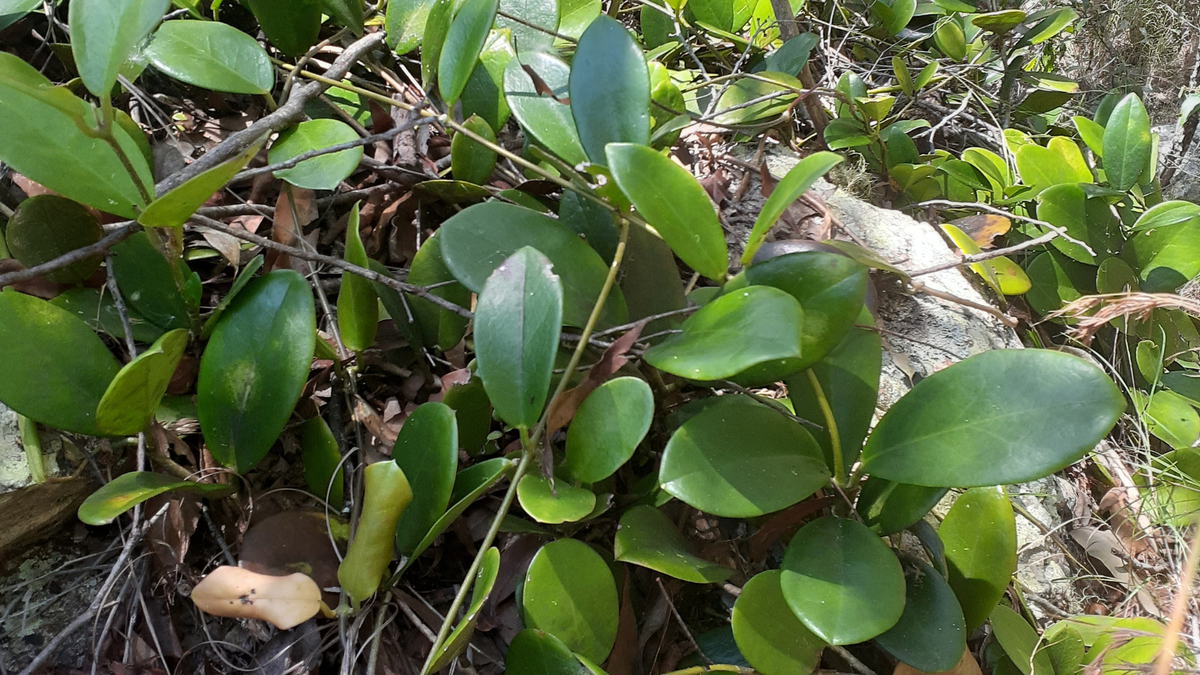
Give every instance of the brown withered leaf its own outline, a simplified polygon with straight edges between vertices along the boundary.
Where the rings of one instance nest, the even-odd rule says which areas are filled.
[[[962,658],[952,669],[928,675],[983,675],[980,667],[968,648],[964,653]],[[927,675],[924,671],[920,671],[901,662],[896,665],[892,675]]]
[[[570,98],[560,98],[556,96],[553,90],[537,73],[531,66],[525,64],[521,64],[522,68],[531,79],[534,85],[536,93],[542,96],[546,96],[558,102],[566,105],[570,104]]]
[[[773,516],[749,539],[749,555],[752,562],[759,563],[764,560],[772,545],[788,532],[796,527],[808,517],[829,506],[836,502],[835,498],[831,496],[809,499],[786,509]]]
[[[304,227],[315,220],[318,216],[315,200],[315,194],[312,190],[296,188],[285,185],[281,190],[277,201],[272,231],[272,239],[276,242],[295,247],[301,242]],[[264,264],[268,270],[294,268],[293,262],[289,255],[273,250],[267,250]]]
[[[629,361],[623,356],[635,343],[648,320],[644,320],[639,322],[607,348],[598,362],[592,366],[584,380],[576,387],[566,390],[552,401],[549,407],[545,437],[548,440],[554,433],[572,419],[579,406],[592,391],[610,378]]]
[[[637,629],[637,619],[633,609],[630,590],[631,580],[631,574],[628,566],[623,566],[623,585],[615,645],[606,663],[606,672],[610,675],[637,675],[637,665],[639,657]]]
[[[964,232],[978,245],[982,248],[990,248],[995,237],[1007,233],[1012,225],[1008,217],[992,214],[978,214],[953,220],[949,222]]]
[[[188,492],[158,495],[147,502],[146,509],[153,509],[152,513],[156,513],[166,504],[167,508],[164,517],[156,520],[146,534],[147,547],[156,563],[155,569],[157,578],[164,579],[174,575],[182,566],[189,547],[190,539],[197,526],[200,513],[200,500],[196,494]]]
[[[280,576],[299,572],[308,575],[323,589],[338,586],[337,571],[339,560],[329,537],[324,513],[316,511],[285,511],[266,518],[250,527],[244,536],[238,564],[247,570],[265,575]],[[337,594],[322,591],[326,605],[335,606],[339,600]]]

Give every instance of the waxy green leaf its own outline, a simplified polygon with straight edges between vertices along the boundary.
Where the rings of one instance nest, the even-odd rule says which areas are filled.
[[[1013,510],[1003,487],[971,488],[959,496],[941,524],[938,534],[945,546],[945,554],[948,570],[948,581],[962,608],[968,632],[982,624],[1003,595],[1016,568],[1016,528]]]
[[[757,575],[744,585],[733,609],[731,620],[733,633],[738,649],[761,675],[805,675],[812,672],[819,664],[821,654],[826,644],[801,623],[786,601],[781,586],[782,571],[768,570]]]
[[[342,274],[337,303],[337,314],[339,330],[343,342],[347,348],[357,353],[367,350],[374,342],[379,320],[378,296],[370,280],[347,271]],[[356,202],[350,212],[347,225],[344,258],[346,262],[365,268],[370,265],[359,231],[360,221],[359,206]]]
[[[1075,142],[1065,137],[1052,137],[1046,147],[1031,143],[1023,145],[1016,150],[1016,166],[1023,182],[1038,191],[1054,185],[1066,183],[1094,183],[1094,178]]]
[[[250,282],[230,306],[216,326],[200,362],[197,386],[197,401],[200,425],[208,448],[218,462],[241,473],[249,471],[265,456],[285,426],[306,382],[316,340],[315,311],[310,286],[299,274],[289,270],[278,270]]]
[[[820,639],[835,645],[854,644],[878,636],[894,626],[901,617],[905,604],[904,574],[897,558],[877,535],[855,520],[826,516],[804,525],[792,539],[787,548],[782,565],[781,588],[787,603],[802,623]]]
[[[651,226],[655,228],[680,259],[704,276],[717,281],[724,279],[729,263],[724,234],[716,213],[704,189],[691,173],[648,146],[631,143],[610,143],[606,149],[607,163],[617,184]]]
[[[175,477],[148,472],[130,472],[113,479],[88,497],[78,509],[78,518],[86,524],[98,526],[110,524],[121,514],[155,496],[169,491],[180,490],[195,492],[208,497],[219,497],[231,493],[234,488],[230,485],[179,480]]]
[[[555,40],[553,33],[557,31],[559,23],[559,3],[555,0],[500,0],[499,12],[523,21],[524,23],[502,16],[497,16],[496,25],[510,30],[513,43],[518,52],[543,50],[552,46]]]
[[[608,16],[601,16],[592,21],[579,40],[572,64],[569,83],[571,109],[582,145],[591,161],[603,165],[607,165],[606,146],[610,143],[631,143],[644,145],[649,142],[650,120],[649,110],[650,98],[649,71],[644,57],[635,39],[622,24]]]
[[[187,20],[165,22],[156,32],[145,54],[155,68],[180,81],[214,91],[247,94],[266,94],[274,86],[274,72],[269,56],[254,38],[230,25],[213,21],[196,21]]]
[[[437,657],[424,669],[424,673],[435,673],[446,667],[466,649],[473,634],[480,613],[496,582],[501,560],[500,551],[493,546],[483,556],[472,587],[472,599],[464,615],[440,648]]]
[[[162,18],[170,5],[170,0],[77,0],[68,5],[68,20],[71,38],[71,45],[76,67],[85,86],[97,97],[107,97],[116,83],[119,71],[139,43],[146,38]]]
[[[246,3],[257,19],[266,37],[275,47],[288,56],[297,57],[302,55],[317,42],[322,21],[322,0],[246,0]]]
[[[312,493],[323,500],[327,500],[335,509],[343,504],[344,483],[340,449],[330,428],[323,418],[315,417],[305,422],[300,429],[300,444],[302,452],[302,462],[307,486]]]
[[[1016,612],[1004,605],[997,605],[990,614],[989,618],[994,635],[1007,655],[1024,675],[1054,675],[1055,671],[1048,652],[1040,649],[1041,639],[1036,630]]]
[[[424,241],[412,261],[407,279],[412,285],[422,286],[441,285],[431,290],[432,294],[465,308],[470,305],[471,292],[456,281],[454,276],[446,266],[441,250],[439,232]],[[439,348],[443,351],[449,350],[462,339],[467,323],[466,318],[421,298],[411,296],[406,299],[420,328],[426,346]]]
[[[398,54],[405,54],[419,46],[423,37],[427,18],[436,0],[396,0],[388,3],[385,18],[388,45]]]
[[[701,558],[693,553],[688,543],[666,516],[652,506],[640,505],[631,508],[622,515],[614,543],[614,557],[616,561],[634,564],[692,583],[716,583],[724,580],[733,574],[733,570]]]
[[[585,398],[571,422],[567,435],[565,469],[578,480],[587,483],[599,482],[611,475],[630,458],[650,428],[654,411],[654,399],[650,387],[645,381],[635,377],[621,377],[603,383]]]
[[[561,539],[545,545],[534,557],[527,572],[523,589],[522,602],[527,625],[555,636],[572,650],[594,661],[603,662],[613,647],[616,639],[619,605],[616,584],[608,565],[589,545],[574,539]]]
[[[262,142],[253,144],[234,158],[192,178],[151,202],[138,216],[138,222],[147,227],[180,227],[210,198],[230,181],[258,154],[262,146]]]
[[[1125,400],[1106,373],[1082,359],[1060,352],[1030,349],[989,351],[969,358],[924,379],[889,410],[874,429],[862,454],[863,470],[872,475],[904,483],[934,487],[962,487],[1020,483],[1046,476],[1082,458],[1107,434],[1125,409]]]
[[[1151,156],[1152,144],[1149,116],[1139,97],[1132,93],[1122,98],[1113,109],[1104,128],[1103,145],[1104,169],[1107,180],[1111,187],[1120,190],[1128,190],[1137,184]]]
[[[562,285],[551,269],[551,262],[535,249],[526,246],[510,256],[492,273],[480,294],[475,316],[475,348],[479,375],[498,416],[508,424],[527,429],[536,425],[546,401],[561,328],[562,306]]]
[[[451,163],[452,173],[456,180],[464,181],[481,185],[486,183],[494,168],[497,156],[496,152],[477,142],[460,131],[454,135],[451,145]],[[472,116],[462,123],[466,129],[494,143],[495,135],[488,123],[478,116]]]
[[[828,482],[829,472],[811,435],[798,424],[774,410],[741,397],[721,400],[688,420],[674,432],[664,451],[659,476],[662,489],[699,510],[716,515],[734,518],[750,518],[781,510],[804,499]]]
[[[919,486],[893,482],[880,478],[871,478],[862,485],[856,505],[856,509],[865,524],[881,535],[889,535],[902,531],[917,522],[936,505],[947,492],[947,488]]]
[[[526,628],[514,637],[505,655],[506,672],[546,675],[586,675],[588,671],[567,646],[552,634],[531,628]]]
[[[589,159],[581,143],[569,101],[568,85],[570,73],[570,67],[555,56],[541,52],[520,54],[508,62],[504,75],[504,95],[510,109],[523,129],[536,141],[573,166],[585,162]],[[526,68],[535,73],[548,91],[541,90]]]
[[[111,249],[112,272],[127,304],[152,323],[165,329],[191,328],[195,306],[184,297],[177,283],[171,265],[151,241],[147,232],[138,232]]]
[[[464,3],[452,20],[439,56],[438,67],[438,87],[444,101],[451,105],[458,100],[476,63],[496,16],[499,0],[474,0]]]
[[[843,160],[842,156],[829,152],[818,152],[806,157],[789,170],[787,174],[776,184],[754,223],[741,259],[742,265],[748,265],[765,239],[771,228],[787,208],[808,190],[815,182]]]
[[[144,430],[154,417],[156,411],[188,343],[188,334],[186,330],[176,329],[161,336],[156,342],[121,369],[109,385],[97,408],[96,415],[96,424],[100,431],[107,435],[134,435]]]
[[[285,162],[305,153],[357,140],[360,136],[351,126],[337,120],[327,119],[316,119],[303,122],[281,133],[270,149],[268,155],[269,162],[273,164]],[[356,170],[363,155],[363,148],[358,146],[305,160],[291,168],[276,171],[274,175],[298,187],[316,190],[333,190]]]
[[[523,477],[519,485],[517,494],[520,505],[531,518],[540,523],[556,524],[579,521],[591,514],[595,508],[597,502],[596,495],[590,490],[572,485],[562,480],[556,481],[552,489],[550,482],[539,474],[529,474]]]
[[[404,472],[412,488],[412,500],[396,525],[396,547],[401,555],[409,556],[449,506],[456,475],[458,456],[458,430],[454,411],[443,403],[428,402],[419,406],[405,421],[393,446],[392,458]]]
[[[904,566],[906,591],[904,611],[896,625],[874,639],[877,644],[900,661],[920,671],[933,673],[950,670],[959,662],[966,648],[966,631],[962,610],[951,588],[939,572],[923,561],[914,559]]]
[[[103,229],[91,212],[80,204],[56,195],[36,195],[23,201],[7,224],[5,240],[9,254],[27,268],[34,267],[76,250],[97,243],[104,235]],[[98,269],[103,257],[99,254],[81,260],[44,275],[46,279],[57,283],[70,284],[86,281]]]

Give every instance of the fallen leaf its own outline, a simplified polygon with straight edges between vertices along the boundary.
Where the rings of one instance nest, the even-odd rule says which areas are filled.
[[[272,239],[276,242],[295,247],[302,240],[304,227],[315,220],[318,214],[315,202],[315,193],[311,190],[285,186],[281,189],[276,205],[275,216],[273,220]],[[265,264],[267,270],[295,268],[289,255],[273,250],[267,250]]]
[[[282,630],[290,629],[315,616],[321,609],[321,591],[312,578],[300,573],[282,577],[259,574],[239,567],[221,566],[209,573],[193,590],[191,597],[196,606],[203,612],[220,617],[257,619],[266,621]]]
[[[244,535],[239,558],[240,567],[256,573],[277,576],[299,573],[309,576],[323,589],[338,586],[337,571],[340,561],[329,534],[331,529],[336,539],[344,525],[335,522],[328,525],[324,513],[316,511],[285,511],[261,520],[250,527]],[[324,591],[326,604],[337,605],[338,594]]]
[[[949,670],[927,675],[983,675],[980,667],[968,648],[964,653],[958,664]],[[897,663],[892,675],[926,675],[924,671],[920,671],[904,663]]]
[[[1012,225],[1008,217],[992,214],[978,214],[949,221],[965,233],[982,248],[988,248],[992,246],[992,241],[995,237],[1007,233]]]

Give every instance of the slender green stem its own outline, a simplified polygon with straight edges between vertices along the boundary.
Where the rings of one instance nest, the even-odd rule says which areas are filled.
[[[97,121],[99,136],[111,147],[134,184],[143,200],[148,204],[155,198],[143,183],[141,178],[123,149],[112,132],[112,125],[115,118],[110,96],[106,94],[101,97],[101,104]]]
[[[47,482],[43,460],[41,443],[36,421],[22,415],[18,415],[18,427],[22,445],[24,449],[31,478],[37,485]]]
[[[806,371],[809,381],[817,400],[818,405],[824,417],[830,441],[833,458],[835,479],[840,485],[844,485],[845,467],[838,429],[834,415],[819,381],[814,371],[810,368]]]
[[[736,673],[740,675],[756,675],[757,671],[753,669],[734,665],[714,664],[706,666],[696,666],[684,669],[669,672],[663,675],[700,675],[711,672],[723,672]]]

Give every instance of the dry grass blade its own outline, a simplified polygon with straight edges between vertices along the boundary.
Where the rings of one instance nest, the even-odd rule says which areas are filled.
[[[1047,316],[1048,319],[1063,317],[1079,322],[1071,329],[1071,335],[1084,344],[1088,344],[1094,336],[1096,332],[1113,319],[1124,317],[1132,317],[1136,319],[1147,319],[1154,309],[1173,309],[1183,311],[1200,319],[1200,302],[1176,294],[1130,292],[1084,296],[1072,302]]]

